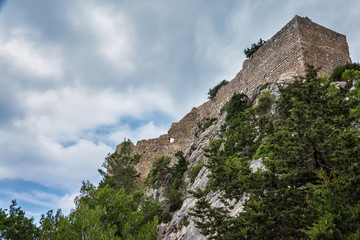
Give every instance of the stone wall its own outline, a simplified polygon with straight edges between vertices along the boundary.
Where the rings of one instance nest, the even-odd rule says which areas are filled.
[[[162,155],[172,156],[171,164],[177,160],[174,156],[177,151],[184,151],[188,146],[192,138],[191,130],[195,127],[196,123],[197,113],[198,112],[197,108],[193,108],[191,112],[178,122],[172,124],[167,134],[162,135],[158,138],[151,139],[138,141],[134,147],[133,145],[133,153],[141,155],[140,163],[136,165],[136,169],[141,175],[141,179],[144,179],[147,175],[151,168],[153,159],[157,156]],[[119,152],[121,147],[121,144],[117,146],[116,151]]]
[[[164,154],[173,157],[172,163],[175,161],[174,155],[178,150],[185,151],[194,136],[195,129],[200,122],[213,117],[217,117],[224,104],[231,98],[233,94],[242,92],[250,95],[259,87],[268,82],[274,82],[279,80],[292,81],[296,76],[305,74],[305,63],[323,67],[320,72],[320,75],[326,74],[329,75],[335,67],[351,61],[347,42],[345,36],[317,24],[306,18],[296,16],[271,38],[248,59],[244,61],[241,71],[237,74],[235,78],[226,85],[220,88],[215,98],[206,102],[197,108],[193,108],[191,112],[178,122],[173,124],[167,134],[163,135],[158,138],[139,141],[134,148],[134,153],[142,154],[141,161],[136,167],[141,174],[141,178],[145,178],[151,167],[153,157]]]
[[[319,73],[320,77],[325,74],[330,75],[334,68],[347,62],[351,62],[348,45],[346,40],[346,36],[324,27],[304,18],[297,17],[299,33],[304,60],[306,62],[322,68]]]
[[[236,76],[230,83],[220,89],[216,97],[213,101],[209,101],[199,107],[200,117],[208,116],[212,117],[216,116],[225,103],[230,99],[233,94],[242,92],[250,95],[260,86],[268,82],[274,82],[286,75],[289,80],[288,76],[295,76],[304,75],[305,71],[305,63],[311,64],[319,67],[323,67],[319,73],[320,77],[324,74],[330,75],[333,69],[338,66],[351,61],[347,42],[345,36],[315,23],[308,19],[296,16],[272,37],[248,59],[244,61],[241,71]]]

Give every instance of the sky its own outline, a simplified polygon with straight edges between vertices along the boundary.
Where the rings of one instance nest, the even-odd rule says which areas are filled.
[[[73,198],[78,195],[82,180],[89,180],[95,184],[100,181],[99,169],[108,153],[114,152],[116,146],[126,138],[134,141],[156,137],[167,132],[172,122],[178,121],[190,110],[206,101],[208,90],[224,79],[231,81],[240,70],[245,57],[243,50],[261,38],[266,39],[271,37],[296,15],[306,16],[315,22],[346,35],[353,62],[360,62],[360,31],[358,27],[360,6],[360,1],[315,0],[245,0],[241,1],[189,0],[138,0],[134,1],[112,0],[93,1],[33,0],[0,0],[0,208],[7,209],[14,198],[28,215],[38,220],[41,214],[61,208],[66,215],[74,205]]]

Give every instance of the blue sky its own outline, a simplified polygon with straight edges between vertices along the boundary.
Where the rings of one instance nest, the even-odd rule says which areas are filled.
[[[0,208],[8,208],[12,199],[16,199],[27,213],[37,219],[48,210],[60,208],[67,214],[73,205],[73,199],[78,193],[82,180],[89,180],[96,184],[101,179],[97,171],[107,154],[114,151],[115,147],[127,137],[134,141],[156,137],[167,132],[172,122],[180,120],[192,108],[206,101],[208,89],[224,79],[231,80],[241,68],[244,57],[243,50],[261,38],[268,39],[296,15],[305,16],[322,25],[346,35],[349,44],[352,60],[358,62],[360,58],[360,32],[358,28],[359,1],[321,0],[288,1],[262,0],[226,1],[205,0],[191,1],[184,0],[164,1],[124,1],[106,0],[102,1],[22,0],[0,1],[0,95]]]

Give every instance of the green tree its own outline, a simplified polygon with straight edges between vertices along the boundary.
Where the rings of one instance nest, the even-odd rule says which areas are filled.
[[[76,209],[72,214],[61,222],[58,235],[64,236],[71,234],[76,239],[138,239],[146,233],[150,236],[153,236],[157,229],[152,227],[157,225],[158,221],[157,214],[162,213],[158,206],[140,192],[133,192],[129,194],[122,188],[118,191],[107,185],[96,189],[87,182],[84,182],[82,188],[81,195],[76,202]],[[147,238],[149,239],[157,239],[156,238]]]
[[[104,170],[99,169],[99,173],[103,176],[103,180],[99,184],[100,187],[107,185],[109,185],[116,190],[120,190],[122,187],[128,194],[135,189],[137,184],[136,183],[140,175],[136,170],[135,166],[139,161],[141,156],[137,154],[132,154],[132,149],[133,145],[130,140],[128,140],[121,143],[120,151],[107,156],[103,164]]]
[[[145,183],[150,185],[154,188],[158,188],[162,184],[166,177],[171,171],[171,168],[168,166],[171,160],[171,157],[163,155],[161,155],[156,157],[153,161],[152,166],[148,175],[145,181]]]
[[[15,240],[27,240],[27,239],[31,240],[39,238],[39,230],[33,222],[33,218],[26,218],[25,213],[21,208],[17,206],[16,200],[13,200],[10,206],[9,210],[0,209],[0,237],[4,239]]]
[[[40,228],[39,226],[40,232],[40,239],[45,240],[49,240],[56,239],[57,233],[61,222],[64,218],[64,216],[61,211],[61,209],[58,209],[55,215],[53,214],[53,210],[49,210],[46,214],[42,214],[40,221]]]
[[[346,70],[355,70],[360,71],[360,64],[358,63],[349,63],[336,67],[330,77],[330,81],[334,82],[338,81],[342,81],[343,80],[342,75]]]

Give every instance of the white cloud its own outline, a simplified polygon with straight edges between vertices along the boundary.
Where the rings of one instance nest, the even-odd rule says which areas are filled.
[[[217,83],[224,79],[231,80],[241,68],[242,63],[245,58],[243,52],[244,40],[245,36],[239,36],[238,32],[245,28],[241,25],[235,29],[232,25],[232,12],[230,12],[224,21],[226,26],[221,26],[227,30],[222,34],[220,34],[215,22],[208,16],[200,16],[196,24],[195,32],[196,48],[196,59],[199,64],[217,69],[216,73],[211,78],[210,82]],[[235,13],[238,9],[234,10]],[[242,17],[246,17],[246,15]]]
[[[109,139],[111,141],[115,144],[119,144],[120,143],[126,138],[126,139],[130,139],[135,145],[137,141],[145,139],[149,139],[158,137],[163,134],[167,133],[168,129],[167,127],[163,127],[155,126],[153,122],[152,121],[136,129],[135,130],[126,125],[121,127],[112,133],[110,134]]]
[[[45,92],[37,92],[33,91],[22,94],[27,111],[27,116],[23,119],[17,121],[17,126],[21,129],[28,129],[35,134],[42,135],[60,141],[71,141],[78,140],[82,131],[93,129],[99,126],[108,125],[116,125],[121,118],[129,116],[139,118],[155,110],[161,112],[171,115],[175,114],[171,98],[167,94],[160,91],[145,89],[130,89],[122,93],[115,92],[111,89],[94,90],[90,90],[83,88],[63,88],[56,90],[49,90]]]
[[[3,33],[0,33],[0,58],[3,58],[10,66],[14,72],[21,71],[39,77],[50,77],[58,80],[61,77],[63,69],[62,63],[62,59],[59,48],[54,45],[48,44],[39,40],[38,34],[34,34],[35,30],[20,28],[12,30],[9,36]]]
[[[135,53],[135,48],[134,44],[135,38],[135,31],[130,21],[122,11],[118,9],[114,10],[114,6],[101,4],[91,3],[93,4],[81,4],[77,10],[82,14],[74,13],[74,23],[90,31],[98,41],[97,51],[107,61],[111,63],[118,71],[131,72],[135,69],[135,64],[133,60]]]
[[[122,93],[118,93],[111,89],[91,90],[84,88],[72,88],[66,87],[55,90],[49,90],[44,92],[30,91],[21,93],[26,111],[26,117],[17,120],[12,128],[0,130],[0,157],[1,161],[0,170],[0,179],[21,179],[35,182],[49,186],[58,186],[65,189],[78,190],[82,180],[89,179],[97,183],[100,177],[96,169],[100,168],[107,154],[115,150],[104,143],[119,144],[126,137],[136,140],[146,138],[157,137],[168,129],[156,126],[151,122],[134,130],[126,126],[117,126],[123,117],[141,118],[154,111],[159,111],[170,115],[175,113],[170,97],[166,94],[152,89],[130,89]],[[88,136],[87,131],[93,131],[104,126],[111,126],[115,132],[109,135],[94,132]],[[7,156],[11,156],[11,161],[6,161]]]
[[[22,192],[4,191],[0,190],[0,194],[6,195],[10,199],[15,199],[19,202],[24,202],[32,204],[37,206],[42,209],[46,209],[45,211],[52,209],[56,211],[59,207],[65,215],[69,214],[71,210],[75,208],[75,204],[74,201],[75,197],[79,195],[79,191],[71,193],[68,193],[64,195],[59,195],[38,190],[31,190],[27,192]],[[40,218],[41,214],[43,214],[46,212],[36,212],[26,211],[26,215],[33,216],[37,219],[36,223]],[[7,200],[4,204],[10,204]]]
[[[103,143],[96,144],[88,140],[81,140],[72,146],[66,147],[51,139],[41,136],[35,136],[28,133],[9,133],[9,143],[4,145],[0,146],[0,155],[1,159],[0,172],[2,172],[0,179],[20,179],[38,183],[47,186],[58,187],[72,191],[78,190],[82,180],[88,179],[96,183],[100,180],[100,176],[96,170],[100,168],[107,153],[115,151],[111,148]]]

